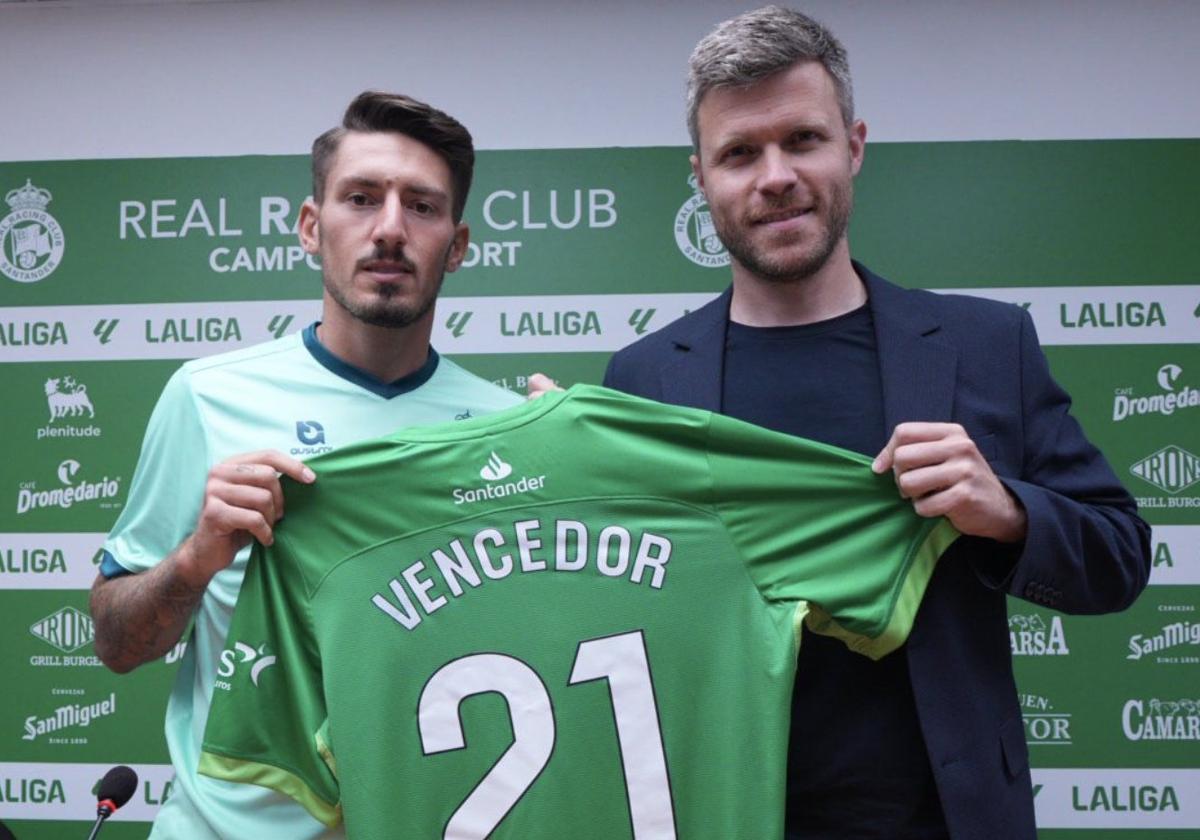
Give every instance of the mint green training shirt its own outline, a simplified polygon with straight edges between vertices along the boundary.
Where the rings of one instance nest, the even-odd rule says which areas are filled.
[[[477,377],[432,351],[425,367],[397,382],[385,384],[335,358],[316,340],[315,325],[298,334],[245,349],[187,362],[169,379],[149,422],[128,500],[105,544],[104,575],[146,571],[162,560],[191,533],[197,521],[209,468],[232,455],[273,448],[302,459],[407,426],[472,417],[519,403],[522,398]],[[152,837],[200,839],[217,837],[292,840],[321,836],[326,829],[293,801],[267,789],[197,777],[201,741],[214,683],[222,667],[219,661],[250,551],[248,546],[212,581],[200,604],[167,707],[166,738],[176,776],[171,795],[159,812]],[[392,488],[397,495],[405,493],[403,479]]]

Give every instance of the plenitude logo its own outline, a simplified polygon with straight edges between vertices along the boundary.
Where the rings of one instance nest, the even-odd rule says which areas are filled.
[[[102,434],[101,428],[90,421],[96,417],[96,411],[85,384],[76,380],[71,374],[48,378],[44,383],[43,392],[47,402],[48,416],[47,423],[36,430],[36,440],[70,437],[99,438]]]

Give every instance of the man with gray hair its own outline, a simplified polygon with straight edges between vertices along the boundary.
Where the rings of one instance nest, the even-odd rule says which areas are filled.
[[[864,160],[866,126],[855,114],[846,50],[825,27],[797,12],[771,5],[722,23],[699,43],[691,57],[687,98],[693,169],[732,261],[732,287],[713,302],[614,355],[604,384],[654,399],[708,409],[875,457],[872,470],[893,473],[899,490],[922,516],[945,516],[964,535],[940,560],[906,647],[877,662],[854,655],[832,639],[804,632],[793,706],[787,818],[788,837],[1034,839],[1036,835],[1028,755],[1013,676],[1006,617],[1006,593],[1068,613],[1099,613],[1126,608],[1145,586],[1149,572],[1149,527],[1136,515],[1136,505],[1069,413],[1070,397],[1052,380],[1029,315],[1019,307],[970,297],[939,295],[894,286],[851,259],[847,235],[855,178]]]

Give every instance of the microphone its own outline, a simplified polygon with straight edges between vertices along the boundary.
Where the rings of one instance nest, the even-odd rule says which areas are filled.
[[[87,840],[94,840],[105,820],[127,803],[136,791],[138,780],[136,772],[128,766],[120,765],[109,770],[99,783],[97,790],[97,819]]]

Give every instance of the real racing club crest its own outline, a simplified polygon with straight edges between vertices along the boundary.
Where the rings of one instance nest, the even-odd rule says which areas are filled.
[[[676,243],[683,254],[694,263],[707,267],[722,267],[730,265],[730,255],[719,238],[704,196],[699,187],[695,174],[688,176],[688,183],[693,190],[693,194],[680,208],[675,218],[674,228]]]
[[[9,191],[4,199],[12,211],[0,221],[0,273],[16,282],[31,283],[40,281],[53,272],[61,262],[65,244],[64,234],[59,224],[45,209],[52,197],[50,191],[34,186],[29,178],[24,186]]]

